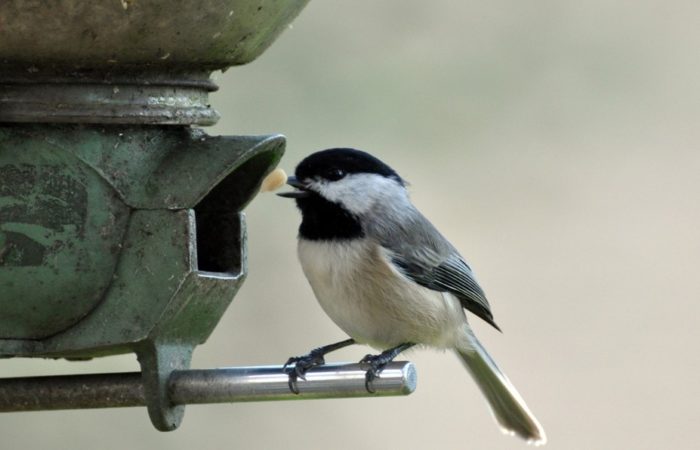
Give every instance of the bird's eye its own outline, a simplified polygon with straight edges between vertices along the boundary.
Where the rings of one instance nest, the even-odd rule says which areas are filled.
[[[328,171],[325,176],[328,180],[335,181],[342,179],[346,174],[345,170],[340,169],[336,168]]]

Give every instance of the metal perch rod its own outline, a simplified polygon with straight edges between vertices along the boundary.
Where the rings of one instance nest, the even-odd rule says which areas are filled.
[[[306,380],[298,380],[299,394],[291,393],[288,384],[288,376],[280,366],[263,366],[174,371],[169,378],[168,385],[171,400],[175,405],[284,400],[407,395],[413,392],[416,386],[416,368],[411,362],[392,362],[381,372],[380,377],[371,383],[376,393],[368,393],[365,384],[366,367],[360,364],[329,364],[311,369],[306,375]],[[0,378],[0,412],[145,406],[146,402],[140,372],[9,378]]]

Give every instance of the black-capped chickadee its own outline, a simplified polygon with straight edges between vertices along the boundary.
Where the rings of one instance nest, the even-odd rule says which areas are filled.
[[[323,364],[325,353],[356,343],[366,344],[383,351],[380,355],[368,355],[361,361],[368,364],[367,387],[371,391],[371,383],[386,365],[401,352],[415,345],[455,350],[485,396],[497,421],[506,433],[517,435],[532,443],[543,444],[546,440],[544,431],[512,384],[501,371],[474,335],[467,321],[465,308],[497,329],[487,300],[470,267],[458,252],[411,203],[404,180],[391,168],[370,154],[352,149],[340,148],[321,151],[308,156],[296,168],[294,176],[286,182],[296,190],[278,195],[295,199],[302,214],[302,222],[299,229],[298,254],[304,272],[321,306],[328,315],[351,339],[315,349],[305,356],[290,358],[285,366],[290,368],[290,388],[296,390],[296,380],[312,367]]]

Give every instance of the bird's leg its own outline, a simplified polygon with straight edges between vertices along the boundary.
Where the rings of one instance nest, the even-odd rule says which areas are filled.
[[[290,357],[283,366],[283,370],[287,372],[289,376],[288,384],[291,391],[296,394],[300,394],[296,383],[298,378],[305,380],[305,374],[311,368],[325,364],[324,356],[328,353],[356,343],[354,339],[348,339],[343,341],[331,344],[314,349],[306,355],[295,357]],[[288,367],[293,364],[292,368]]]
[[[369,393],[374,393],[375,391],[372,386],[372,382],[377,378],[386,365],[399,355],[402,352],[414,346],[414,343],[405,343],[389,349],[377,355],[368,354],[359,362],[362,363],[369,364],[370,367],[367,371],[365,377],[365,387]]]

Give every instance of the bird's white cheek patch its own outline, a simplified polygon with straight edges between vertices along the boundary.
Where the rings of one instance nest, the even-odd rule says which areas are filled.
[[[333,182],[315,182],[314,187],[322,196],[330,201],[340,204],[351,213],[360,215],[368,211],[379,201],[389,201],[393,198],[405,198],[405,189],[394,180],[377,174],[362,174],[351,174],[340,180]]]

